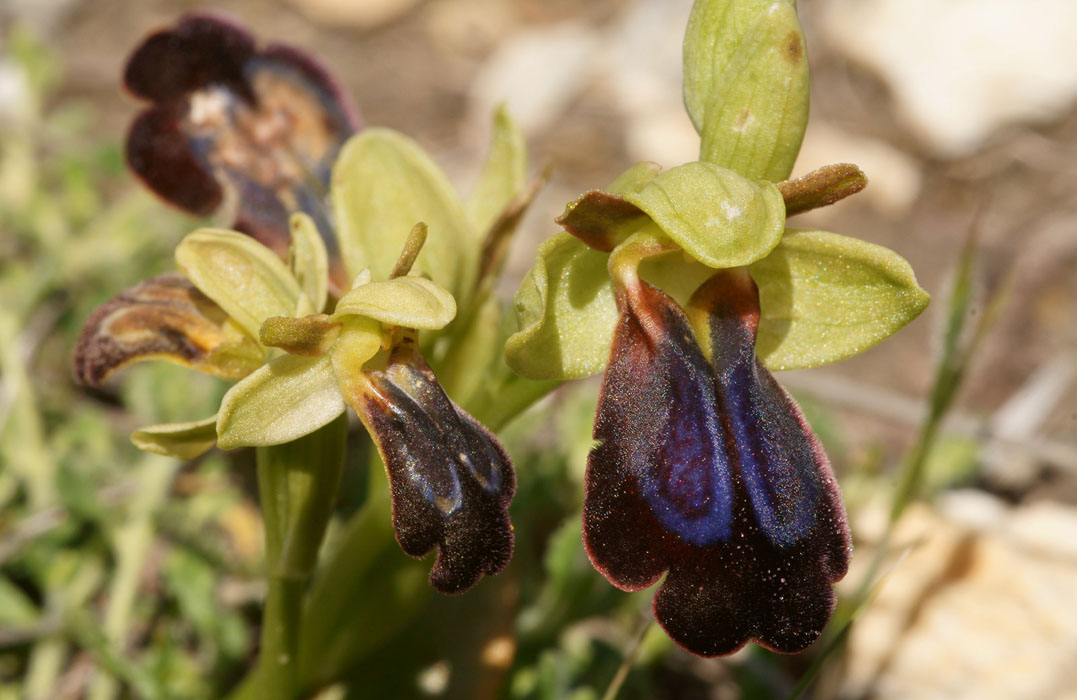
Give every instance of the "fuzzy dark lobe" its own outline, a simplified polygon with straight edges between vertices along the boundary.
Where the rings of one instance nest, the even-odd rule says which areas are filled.
[[[754,351],[759,295],[744,271],[719,272],[698,291],[691,304],[702,306],[715,357],[708,361],[699,348],[687,317],[671,298],[643,282],[625,297],[596,416],[595,438],[600,442],[589,457],[584,515],[585,543],[594,566],[618,587],[634,591],[652,584],[669,571],[654,600],[656,618],[675,641],[694,653],[708,656],[732,653],[751,640],[782,653],[800,651],[819,636],[834,607],[832,584],[844,576],[849,560],[849,535],[838,491],[826,457],[795,404],[756,358]]]
[[[367,373],[373,391],[365,400],[362,416],[382,455],[390,482],[394,529],[402,549],[411,556],[421,557],[437,546],[439,551],[430,575],[431,584],[443,593],[459,593],[471,587],[484,575],[498,574],[507,564],[513,551],[513,538],[507,510],[515,489],[515,476],[507,454],[489,431],[450,401],[427,366],[415,352],[407,352],[383,370]]]

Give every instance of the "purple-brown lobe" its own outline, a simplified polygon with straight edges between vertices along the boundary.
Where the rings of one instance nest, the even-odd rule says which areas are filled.
[[[74,353],[74,375],[81,384],[98,386],[110,373],[134,361],[152,358],[166,359],[229,379],[239,379],[257,366],[260,352],[251,340],[241,341],[227,338],[221,326],[227,317],[219,307],[200,292],[184,277],[172,273],[152,278],[114,297],[96,309],[83,327]],[[218,351],[229,344],[238,351],[224,357]]]
[[[473,586],[482,576],[499,573],[512,557],[513,537],[507,510],[515,489],[515,478],[510,460],[494,436],[447,397],[423,359],[414,348],[408,345],[395,349],[386,369],[365,372],[370,390],[354,405],[383,457],[390,483],[394,527],[399,545],[410,556],[421,557],[437,546],[438,554],[430,575],[431,584],[442,593],[459,593]]]
[[[669,297],[643,283],[623,294],[622,312],[600,398],[595,433],[598,444],[588,460],[583,537],[593,563],[612,583],[626,590],[640,590],[669,572],[654,597],[655,616],[673,639],[693,653],[708,656],[732,653],[751,640],[779,652],[797,652],[818,638],[835,604],[831,585],[844,576],[849,560],[849,535],[837,488],[826,457],[795,404],[756,358],[754,348],[759,296],[745,271],[719,271],[693,297],[693,313],[702,318],[695,331],[708,333],[713,359],[706,362],[682,312]],[[652,495],[645,480],[675,476],[682,482],[718,485],[711,498],[729,506],[710,518],[711,538],[661,510],[665,503]],[[699,357],[706,369],[675,373],[694,389],[669,391],[670,357]],[[678,348],[655,353],[642,337],[660,338]],[[707,434],[719,447],[710,459],[698,459]],[[693,393],[711,408],[677,406]],[[676,426],[675,416],[699,423],[693,427]],[[685,489],[683,483],[667,485],[669,489]]]

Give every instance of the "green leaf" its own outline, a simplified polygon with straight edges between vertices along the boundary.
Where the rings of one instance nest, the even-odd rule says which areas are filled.
[[[672,168],[657,175],[637,192],[627,192],[621,197],[648,215],[667,236],[679,245],[693,258],[712,268],[726,268],[747,265],[763,257],[775,247],[781,238],[785,223],[784,201],[777,187],[769,183],[751,181],[731,170],[710,163],[694,162]]]
[[[259,446],[281,444],[308,434],[332,421],[346,409],[328,356],[314,358],[286,355],[269,363],[236,384],[223,397],[217,422],[218,446],[224,450],[243,446]]]
[[[526,144],[522,133],[504,105],[500,105],[495,112],[489,153],[474,189],[467,202],[467,210],[477,236],[484,235],[514,198],[524,189],[527,165]]]
[[[607,270],[608,255],[590,249],[569,234],[560,233],[540,245],[535,264],[523,279],[513,301],[519,329],[506,343],[506,358],[510,367],[519,374],[532,379],[560,379],[581,378],[600,371],[608,359],[610,341],[618,318],[618,313],[611,283]]]
[[[336,161],[332,176],[332,198],[343,256],[349,276],[369,267],[375,278],[384,279],[388,277],[413,226],[422,220],[429,227],[429,237],[413,268],[414,273],[425,273],[454,293],[469,289],[474,275],[477,237],[470,229],[467,216],[446,176],[421,148],[407,137],[388,129],[366,129],[347,142]]]
[[[19,587],[15,585],[5,576],[0,575],[0,624],[11,631],[21,626],[29,626],[39,619],[40,615],[32,600]]]
[[[328,253],[316,224],[310,216],[301,212],[297,212],[292,215],[290,222],[292,240],[290,252],[290,265],[294,275],[313,307],[309,312],[297,311],[298,315],[321,312],[324,308],[328,297],[329,267]]]
[[[253,338],[258,339],[260,328],[265,319],[274,316],[295,316],[303,293],[294,277],[281,260],[270,250],[250,237],[233,231],[209,229],[200,229],[185,237],[176,249],[176,261],[197,288],[215,302]]]
[[[383,281],[371,282],[360,285],[348,292],[338,303],[333,318],[337,319],[347,315],[365,316],[389,325],[418,329],[436,330],[444,327],[455,317],[457,308],[455,300],[449,292],[427,279],[414,276],[406,276]]]
[[[930,297],[917,283],[912,269],[906,261],[889,249],[853,238],[821,231],[789,229],[773,253],[749,267],[759,289],[761,305],[757,352],[767,367],[773,370],[798,369],[831,363],[864,351],[895,332],[917,316],[927,305]]]
[[[198,421],[147,426],[134,431],[131,436],[132,444],[144,451],[189,460],[199,456],[213,447],[217,440],[216,425],[218,416],[214,416]]]
[[[700,159],[730,168],[750,178],[777,182],[788,177],[798,153],[807,122],[809,97],[808,69],[803,36],[793,0],[698,0],[692,10],[684,44],[684,97],[687,110],[702,139]]]

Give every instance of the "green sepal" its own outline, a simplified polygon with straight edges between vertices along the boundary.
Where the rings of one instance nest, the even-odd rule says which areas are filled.
[[[198,421],[146,426],[133,432],[130,437],[133,444],[143,451],[187,460],[196,458],[213,447],[217,440],[216,426],[217,415]]]
[[[457,308],[453,295],[424,277],[406,276],[383,281],[371,282],[357,286],[341,298],[332,317],[338,319],[350,315],[364,316],[389,325],[415,329],[436,330],[444,327],[455,317]]]
[[[809,102],[809,75],[803,35],[793,0],[698,0],[692,10],[684,43],[684,101],[691,119],[702,138],[700,159],[733,169],[749,178],[775,182],[788,178],[798,153],[807,123]]]
[[[783,197],[776,186],[766,182],[754,182],[728,169],[710,163],[694,162],[672,168],[660,173],[636,192],[627,192],[621,197],[647,214],[662,231],[691,257],[710,267],[723,268],[747,265],[765,256],[778,244],[785,226],[785,209]]]
[[[289,218],[292,238],[289,263],[295,278],[313,307],[309,313],[321,312],[325,307],[328,295],[329,271],[328,253],[316,224],[310,216],[302,212],[296,212]]]
[[[821,231],[789,229],[778,247],[767,257],[748,268],[760,291],[761,313],[757,341],[757,353],[770,370],[800,369],[831,363],[862,352],[895,332],[921,313],[929,301],[929,295],[918,285],[913,270],[905,260],[889,249],[853,238]]]
[[[217,420],[218,446],[224,450],[244,446],[261,446],[285,443],[308,434],[332,421],[346,409],[328,356],[313,358],[285,354],[264,366],[233,386],[223,398]]]
[[[473,232],[478,236],[484,235],[507,207],[525,187],[527,162],[526,144],[522,133],[503,103],[495,110],[489,152],[477,182],[466,204],[467,211],[474,228]]]
[[[270,250],[250,237],[234,231],[211,229],[199,229],[185,237],[176,249],[175,259],[186,275],[199,290],[215,302],[251,337],[257,339],[262,323],[271,316],[295,316],[303,293],[294,277],[281,260]]]
[[[607,270],[608,255],[591,249],[568,233],[560,233],[549,239],[539,247],[535,264],[523,279],[513,300],[519,331],[506,340],[506,361],[515,372],[532,379],[566,379],[581,378],[600,371],[608,359],[610,341],[618,314],[611,282]]]
[[[430,235],[412,270],[418,274],[425,273],[456,294],[470,288],[475,268],[477,237],[470,229],[468,218],[454,190],[443,172],[415,142],[390,129],[367,129],[350,139],[341,151],[332,173],[332,200],[342,252],[349,277],[368,267],[376,280],[388,278],[414,224],[420,220],[428,225]]]

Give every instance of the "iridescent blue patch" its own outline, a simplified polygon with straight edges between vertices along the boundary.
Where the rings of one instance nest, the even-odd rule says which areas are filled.
[[[615,585],[626,590],[641,590],[667,575],[654,596],[654,614],[671,638],[693,653],[709,656],[733,653],[750,640],[780,652],[799,652],[818,637],[834,609],[833,583],[845,576],[851,549],[842,504],[826,458],[795,404],[756,358],[754,348],[759,311],[756,288],[744,270],[719,271],[697,291],[689,305],[696,328],[710,342],[710,361],[698,346],[684,312],[668,296],[644,283],[621,294],[621,315],[599,401],[594,434],[599,443],[589,456],[584,507],[584,543],[594,566]]]

